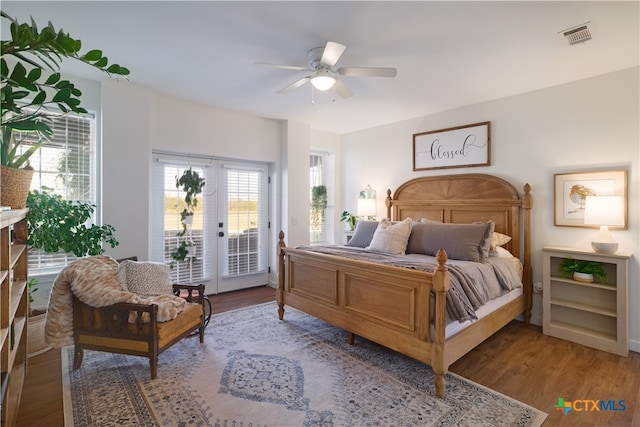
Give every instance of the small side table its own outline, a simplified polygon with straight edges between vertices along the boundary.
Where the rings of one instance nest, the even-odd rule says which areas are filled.
[[[543,250],[543,333],[549,335],[624,356],[628,356],[628,302],[627,297],[629,260],[632,255],[623,253],[609,254],[602,254],[586,249],[563,248],[546,246]],[[606,274],[606,280],[603,284],[597,280],[591,283],[582,282],[561,276],[559,265],[568,258],[586,261],[594,261],[601,264]]]

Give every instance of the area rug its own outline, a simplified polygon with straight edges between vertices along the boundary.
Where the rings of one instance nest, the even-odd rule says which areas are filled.
[[[227,426],[231,427],[288,426],[540,426],[546,417],[545,413],[452,374],[447,374],[445,396],[442,400],[434,397],[433,374],[428,366],[359,337],[353,346],[348,345],[346,332],[291,308],[286,308],[285,321],[278,321],[276,304],[272,302],[213,316],[206,331],[205,344],[200,344],[197,337],[186,338],[160,355],[157,380],[151,380],[147,358],[86,351],[81,369],[71,371],[73,352],[71,346],[63,350],[65,426]]]

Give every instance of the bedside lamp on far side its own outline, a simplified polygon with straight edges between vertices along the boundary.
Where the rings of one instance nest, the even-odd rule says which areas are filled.
[[[588,225],[600,225],[600,231],[592,241],[591,246],[596,253],[613,254],[618,250],[618,244],[611,235],[609,230],[609,226],[623,227],[625,225],[624,204],[623,196],[587,196],[586,201],[584,219],[584,223]]]
[[[359,197],[357,203],[357,215],[370,220],[375,219],[377,207],[376,196],[376,191],[372,189],[368,184],[364,190],[360,191]]]

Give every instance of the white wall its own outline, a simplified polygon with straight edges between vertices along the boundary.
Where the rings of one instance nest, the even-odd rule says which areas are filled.
[[[345,209],[355,211],[358,190],[369,184],[378,192],[378,217],[385,215],[384,199],[387,188],[393,190],[405,181],[419,176],[468,173],[485,173],[499,176],[514,184],[520,190],[525,183],[531,184],[534,203],[532,214],[532,259],[535,283],[542,280],[541,250],[544,245],[557,245],[573,247],[589,247],[591,238],[596,233],[594,229],[553,226],[553,177],[555,173],[616,169],[628,169],[628,230],[611,232],[620,245],[620,251],[634,254],[630,264],[629,303],[630,314],[629,319],[631,347],[640,352],[640,291],[638,258],[640,254],[639,191],[640,142],[639,126],[639,67],[622,71],[546,89],[483,103],[349,134],[342,136],[343,200]],[[491,120],[491,166],[412,172],[412,134]],[[541,319],[540,311],[533,316]]]
[[[151,151],[157,149],[176,153],[209,155],[221,158],[259,161],[272,164],[274,173],[279,174],[281,134],[281,125],[279,121],[202,106],[171,98],[138,85],[106,79],[103,83],[102,105],[103,125],[103,221],[114,226],[121,245],[114,249],[108,249],[107,253],[115,258],[136,255],[141,259],[149,259],[150,255],[151,164],[152,160]]]

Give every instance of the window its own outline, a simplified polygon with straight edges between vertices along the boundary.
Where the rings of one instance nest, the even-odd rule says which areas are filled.
[[[172,259],[171,254],[184,238],[178,234],[184,230],[180,214],[184,208],[184,192],[176,186],[176,177],[180,177],[186,169],[192,168],[206,182],[215,182],[209,179],[209,174],[213,174],[213,169],[205,164],[192,164],[188,159],[177,156],[155,155],[153,187],[153,259],[172,267],[171,274],[173,282],[186,284],[210,280],[212,267],[207,257],[202,256],[212,250],[207,246],[216,241],[206,237],[213,228],[209,222],[213,216],[211,205],[203,193],[198,195],[198,204],[195,208],[193,222],[191,230],[191,238],[195,245],[192,261],[176,261]],[[205,193],[207,188],[205,183]]]
[[[326,210],[328,206],[327,184],[325,176],[326,172],[327,154],[316,152],[311,152],[310,157],[310,244],[327,243],[327,233]]]
[[[35,170],[31,185],[32,190],[45,191],[57,194],[68,200],[87,202],[96,205],[97,197],[96,125],[95,117],[91,115],[78,116],[72,113],[63,115],[51,113],[44,119],[53,131],[52,141],[44,141],[40,149],[30,157],[30,164]],[[32,274],[43,274],[49,272],[56,272],[73,260],[75,256],[63,253],[47,254],[41,251],[32,250],[29,254],[29,269]],[[23,140],[20,148],[22,153],[38,142],[38,136],[33,133],[14,132],[14,137]]]

